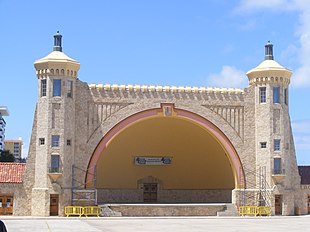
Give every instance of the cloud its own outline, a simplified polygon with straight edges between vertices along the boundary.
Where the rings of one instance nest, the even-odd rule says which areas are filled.
[[[302,0],[296,1],[296,6],[298,6],[301,11],[299,18],[300,22],[300,25],[297,32],[298,38],[299,36],[300,48],[298,53],[299,55],[299,59],[301,66],[296,70],[293,78],[292,79],[292,85],[296,87],[309,87],[310,85],[310,30],[310,8],[309,1]]]
[[[292,122],[292,126],[294,133],[294,138],[296,147],[297,147],[301,150],[306,150],[310,152],[310,119],[306,120],[302,120],[294,121]]]
[[[309,134],[310,136],[310,119],[308,120],[302,120],[294,121],[293,120],[292,125],[294,132],[302,134]]]
[[[244,12],[250,13],[254,11],[258,11],[264,9],[268,9],[276,11],[282,10],[286,10],[291,9],[293,8],[295,4],[292,4],[296,1],[292,0],[241,0],[239,5],[236,10],[238,12],[246,13]]]
[[[29,144],[23,141],[22,152],[21,156],[22,158],[26,158],[28,155]]]
[[[310,26],[310,7],[309,0],[246,0],[241,0],[238,6],[234,11],[240,14],[241,13],[248,13],[259,12],[262,10],[279,11],[297,11],[299,15],[299,25],[296,31],[299,41],[299,45],[296,52],[298,59],[298,68],[294,72],[292,80],[292,87],[309,87],[310,85]],[[288,48],[292,48],[296,45],[289,45]]]
[[[310,151],[310,135],[306,136],[299,136],[298,134],[293,138],[295,138],[295,142],[296,146],[297,147],[301,150],[305,150]]]
[[[249,20],[245,22],[242,22],[242,24],[238,25],[238,29],[241,31],[249,31],[255,29],[257,25],[257,22],[256,21],[252,19],[253,20]]]
[[[242,88],[246,87],[248,84],[247,78],[244,72],[235,68],[236,67],[228,66],[223,66],[221,72],[218,74],[212,74],[207,78],[207,82],[209,86],[223,87],[230,88],[228,87]]]
[[[306,66],[300,66],[295,72],[292,78],[292,86],[295,87],[309,87],[310,85],[310,67]],[[310,63],[309,64],[310,66]]]

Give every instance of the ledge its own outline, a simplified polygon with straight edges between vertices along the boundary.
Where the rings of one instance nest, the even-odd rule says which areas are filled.
[[[60,173],[48,173],[48,175],[52,181],[53,182],[55,182],[64,174]]]
[[[128,84],[130,85],[104,84],[106,85],[101,84],[95,85],[97,84],[89,84],[89,88],[92,89],[102,90],[109,91],[116,91],[149,92],[161,92],[182,93],[218,93],[225,94],[223,93],[232,94],[244,94],[244,90],[236,88],[224,88],[198,87],[194,86],[194,87],[189,86],[183,87],[185,86],[166,86],[156,85],[158,86],[152,85],[136,85]]]
[[[277,182],[278,182],[282,181],[285,177],[286,175],[283,173],[279,174],[272,174],[272,178]]]

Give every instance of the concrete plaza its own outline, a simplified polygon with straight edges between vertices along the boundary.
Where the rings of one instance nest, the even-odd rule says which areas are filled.
[[[196,232],[209,231],[220,232],[224,231],[235,232],[256,232],[266,231],[270,232],[279,231],[299,232],[301,231],[305,232],[310,231],[310,215],[305,216],[277,217],[229,217],[166,217],[156,218],[152,217],[142,218],[132,217],[106,218],[70,218],[52,217],[44,218],[22,217],[1,217],[7,228],[8,232],[66,232],[70,231],[73,232],[77,231],[98,232],[102,231],[109,232],[131,232],[135,231],[150,232],[160,231],[171,232],[169,231],[186,232],[192,231]]]

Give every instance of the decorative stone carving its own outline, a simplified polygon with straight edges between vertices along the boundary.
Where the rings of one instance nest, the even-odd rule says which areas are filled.
[[[244,137],[244,107],[242,106],[230,106],[212,105],[202,105],[215,113],[227,122],[234,130],[238,135],[239,137],[243,139]]]
[[[89,102],[88,107],[87,123],[88,129],[88,140],[92,135],[97,129],[103,123],[110,117],[122,109],[134,103],[122,102]]]

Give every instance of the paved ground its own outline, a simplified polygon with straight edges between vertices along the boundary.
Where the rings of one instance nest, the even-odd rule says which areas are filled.
[[[63,218],[53,217],[43,218],[21,217],[1,217],[1,220],[6,224],[8,232],[69,232],[81,231],[86,232],[98,232],[102,231],[109,232],[141,232],[171,232],[175,231],[180,232],[200,232],[204,231],[220,232],[224,231],[235,232],[263,232],[285,231],[290,232],[310,232],[310,215],[305,216],[293,217],[256,217],[258,218],[248,217],[243,218],[237,217],[195,217],[139,218],[80,218]]]

